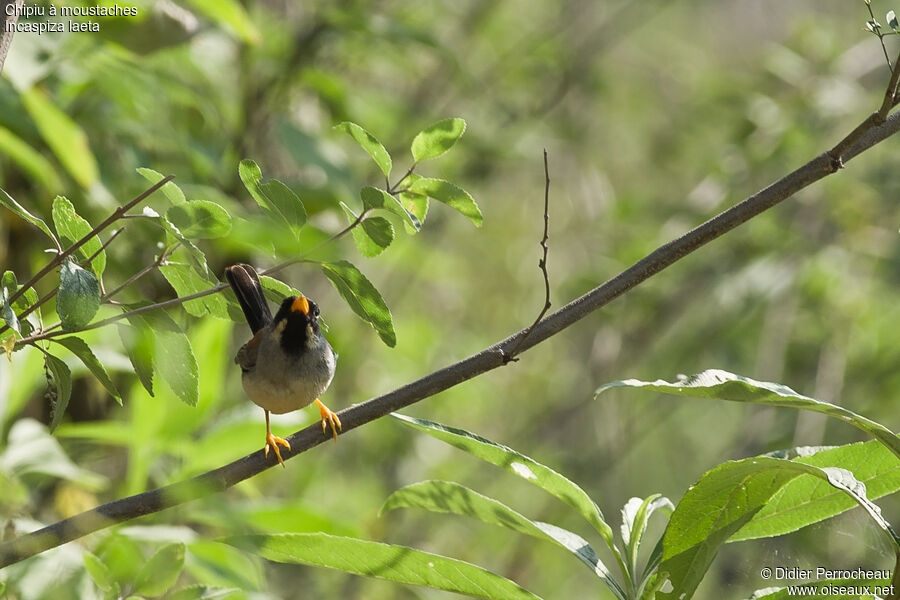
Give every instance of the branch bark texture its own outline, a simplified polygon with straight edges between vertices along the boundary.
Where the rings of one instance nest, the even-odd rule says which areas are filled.
[[[520,353],[555,335],[687,255],[835,171],[854,157],[900,130],[899,112],[861,133],[854,129],[855,139],[836,157],[831,150],[824,153],[755,194],[654,251],[614,277],[540,320],[534,327],[521,330],[479,352],[390,392],[338,412],[344,433],[508,363],[512,353]],[[0,568],[111,525],[172,507],[188,501],[222,491],[277,464],[259,450],[222,467],[181,482],[114,501],[9,541],[0,545]],[[283,458],[287,460],[329,439],[323,436],[320,425],[316,423],[288,437],[292,450],[283,452]]]

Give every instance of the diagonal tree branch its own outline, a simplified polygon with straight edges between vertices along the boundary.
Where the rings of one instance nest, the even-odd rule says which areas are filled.
[[[830,152],[825,152],[769,186],[676,239],[660,247],[611,279],[539,321],[530,331],[526,328],[475,354],[390,392],[339,412],[345,433],[392,412],[408,406],[505,364],[505,357],[511,350],[524,351],[553,336],[694,251],[838,169]],[[114,524],[159,511],[224,490],[277,464],[260,450],[222,467],[181,482],[114,501],[6,542],[0,545],[0,568]],[[841,152],[844,163],[900,130],[900,116],[894,114],[880,125],[872,127]],[[287,460],[327,440],[317,423],[289,436],[292,450],[283,452],[283,458]]]
[[[0,26],[3,26],[0,30],[0,71],[1,73],[15,32],[15,27],[19,16],[19,12],[22,8],[24,4],[24,0],[0,0]],[[8,16],[7,11],[13,12]],[[11,9],[7,6],[15,6]]]

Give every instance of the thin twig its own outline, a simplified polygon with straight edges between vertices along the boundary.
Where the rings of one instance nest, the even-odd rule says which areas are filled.
[[[893,68],[884,40],[884,34],[881,33],[881,28],[875,16],[871,6],[871,2],[868,0],[864,0],[871,18],[872,28],[873,33],[879,38],[885,59],[889,70],[893,73]]]
[[[397,193],[397,189],[399,185],[409,177],[413,172],[417,164],[414,162],[409,168],[403,176],[391,187],[388,181],[388,193],[393,194]]]
[[[539,261],[538,265],[542,273],[545,290],[545,295],[544,304],[539,314],[531,325],[519,339],[518,343],[513,348],[505,357],[505,362],[517,361],[516,355],[520,347],[537,325],[551,307],[549,274],[547,265],[548,255],[549,223],[549,196],[550,180],[548,162],[548,155],[546,149],[543,150],[543,159],[545,176],[544,211],[543,215],[544,221],[544,227],[543,236],[540,242],[542,250],[542,257]]]
[[[177,241],[171,248],[167,249],[152,263],[146,266],[132,276],[123,283],[102,297],[101,301],[105,302],[125,288],[129,286],[155,268],[159,266],[179,248],[182,242]]]
[[[9,298],[7,302],[11,304],[48,273],[58,266],[69,256],[89,240],[102,231],[133,207],[174,178],[173,174],[164,178],[124,205],[116,209],[109,217],[64,251],[58,254],[43,268]]]
[[[541,320],[521,343],[521,352],[555,335],[694,251],[776,205],[803,189],[835,172],[827,151],[767,187],[674,240],[660,247],[611,279]],[[222,467],[171,485],[113,501],[4,543],[0,544],[0,568],[111,525],[149,514],[222,491],[277,464],[259,450]],[[490,347],[390,392],[338,412],[344,433],[504,365],[504,358],[527,332],[521,330]],[[892,115],[885,123],[870,130],[844,153],[846,162],[900,130],[900,116]],[[287,460],[329,439],[322,435],[320,424],[316,423],[288,437],[292,450],[282,452],[283,459]]]

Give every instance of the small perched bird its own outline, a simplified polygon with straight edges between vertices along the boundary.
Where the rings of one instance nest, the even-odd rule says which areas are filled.
[[[318,323],[319,309],[315,303],[302,296],[285,297],[273,319],[256,272],[250,265],[238,264],[226,268],[226,277],[235,294],[253,334],[253,338],[240,348],[234,362],[241,367],[243,388],[250,399],[264,410],[266,419],[266,436],[265,455],[272,448],[279,463],[284,466],[278,445],[291,449],[288,441],[271,433],[269,412],[282,414],[303,408],[315,401],[320,410],[323,433],[327,434],[328,425],[336,443],[341,424],[337,415],[317,399],[329,387],[335,371],[337,355],[322,334]]]

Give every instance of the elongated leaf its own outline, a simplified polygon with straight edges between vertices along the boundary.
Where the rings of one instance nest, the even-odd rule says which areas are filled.
[[[199,398],[198,364],[189,340],[179,326],[164,311],[153,311],[130,317],[129,321],[137,327],[148,328],[153,332],[154,341],[153,358],[155,369],[176,396],[191,407],[196,406]]]
[[[0,282],[0,318],[14,331],[21,336],[22,332],[18,317],[13,306],[9,303],[9,299],[18,289],[17,279],[13,271],[5,271]]]
[[[299,197],[289,188],[281,182],[273,179],[263,183],[261,171],[258,165],[252,160],[246,159],[239,164],[239,175],[247,190],[256,201],[259,206],[275,221],[286,226],[296,238],[308,219],[305,208]]]
[[[360,192],[360,197],[363,203],[364,209],[384,209],[397,215],[404,218],[406,225],[416,231],[421,230],[421,220],[413,213],[405,208],[398,199],[381,189],[368,186],[364,186]]]
[[[386,177],[389,177],[392,167],[392,160],[389,154],[383,145],[369,132],[357,124],[352,122],[347,121],[337,125],[333,128],[344,132],[349,135],[370,155]]]
[[[646,529],[650,516],[659,509],[671,515],[675,508],[671,501],[659,494],[653,494],[645,499],[631,498],[622,508],[621,538],[625,545],[625,554],[629,565],[629,569],[633,576],[638,576],[638,557],[641,541]],[[656,565],[649,564],[644,574],[648,574]]]
[[[226,29],[242,41],[249,44],[257,44],[260,40],[260,35],[258,30],[240,2],[236,0],[187,0],[189,4],[196,10]]]
[[[55,228],[66,249],[87,235],[93,230],[88,221],[77,214],[71,202],[63,196],[56,196],[52,206],[52,216]],[[102,244],[97,236],[93,236],[76,251],[81,260],[85,261],[99,251],[98,255],[91,261],[91,267],[99,279],[101,277],[106,265],[106,258],[105,251],[101,250]]]
[[[215,287],[220,282],[213,277],[200,275],[196,269],[185,263],[170,261],[158,267],[160,271],[180,297],[191,295]],[[217,318],[239,322],[243,321],[244,317],[239,306],[231,294],[215,293],[191,300],[182,303],[189,314],[200,317],[208,313]]]
[[[179,229],[184,236],[194,239],[211,239],[223,237],[230,233],[232,226],[232,218],[225,209],[214,202],[203,200],[192,200],[181,204],[173,205],[166,213],[167,219]]]
[[[279,303],[288,297],[301,295],[301,292],[295,288],[277,279],[263,275],[259,275],[260,281],[265,295],[275,303]]]
[[[60,318],[64,330],[71,330],[79,328],[89,323],[99,308],[100,302],[100,293],[98,279],[91,273],[83,269],[67,258],[60,267],[60,283],[57,295],[57,312]]]
[[[45,354],[45,365],[49,370],[52,376],[54,390],[55,392],[51,402],[51,420],[49,428],[52,433],[61,422],[68,405],[71,395],[72,383],[70,370],[64,362],[58,358],[49,354]]]
[[[768,457],[754,457],[720,465],[705,474],[698,483],[689,489],[679,503],[669,522],[663,541],[663,559],[659,567],[659,573],[667,573],[672,590],[657,594],[660,598],[686,600],[692,596],[721,545],[753,517],[784,484],[801,475],[809,474],[819,478],[849,496],[863,508],[882,531],[896,550],[900,548],[900,542],[888,523],[881,515],[879,508],[866,497],[864,484],[858,482],[848,470],[831,467],[820,468],[787,460]]]
[[[407,416],[397,413],[390,413],[393,417],[405,424],[413,427],[468,453],[517,475],[555,496],[577,510],[601,535],[611,549],[615,552],[612,530],[605,520],[599,508],[582,488],[552,469],[508,447],[489,440],[471,432],[432,421]]]
[[[90,552],[86,551],[83,554],[83,560],[86,570],[93,581],[102,592],[113,592],[117,585],[113,579],[109,569],[98,557]]]
[[[538,597],[509,580],[482,568],[462,561],[406,547],[319,533],[297,533],[293,534],[264,534],[232,536],[221,541],[275,562],[321,566],[340,570],[350,573],[470,595],[479,598],[527,599],[534,600]]]
[[[38,474],[73,482],[90,491],[100,491],[106,484],[106,478],[76,465],[67,455],[56,438],[50,434],[44,425],[30,418],[22,418],[15,421],[9,431],[7,443],[0,456],[0,469],[3,473],[21,477]]]
[[[466,191],[452,183],[444,180],[431,178],[421,178],[410,186],[409,192],[427,196],[450,206],[465,216],[477,226],[481,226],[483,222],[483,217],[481,212],[474,200]]]
[[[96,181],[98,174],[97,164],[89,146],[86,134],[70,117],[54,105],[44,93],[32,87],[20,96],[25,107],[35,124],[42,137],[64,167],[82,188],[87,189]]]
[[[409,192],[402,192],[397,196],[405,210],[412,214],[419,223],[419,227],[413,227],[408,223],[404,223],[407,233],[414,234],[420,230],[422,224],[424,224],[429,206],[429,201],[427,195],[416,194]]]
[[[44,188],[55,191],[62,187],[59,177],[54,166],[30,145],[7,129],[0,126],[0,154],[6,155],[21,168],[23,172],[27,174],[29,180],[39,182]]]
[[[180,204],[186,202],[186,198],[184,193],[177,184],[170,180],[160,189],[167,199],[174,205]],[[162,174],[152,169],[140,167],[135,170],[152,184],[156,184],[164,178]]]
[[[785,534],[836,515],[857,506],[854,500],[836,488],[823,484],[819,478],[809,475],[802,475],[789,482],[776,492],[767,503],[749,522],[730,538],[730,542]],[[811,454],[794,458],[791,460],[819,467],[842,467],[852,472],[857,480],[865,484],[868,499],[873,500],[900,490],[900,460],[883,445],[876,441],[868,441],[822,450]]]
[[[138,573],[135,582],[134,592],[143,596],[150,596],[154,597],[163,595],[176,581],[184,565],[185,547],[184,543],[170,543],[159,549],[141,569]]]
[[[81,360],[84,364],[117,401],[121,405],[122,399],[115,385],[110,378],[106,370],[94,354],[86,342],[78,337],[73,336],[52,338],[51,340],[65,347]]]
[[[119,322],[117,328],[121,341],[138,379],[149,395],[153,397],[152,368],[153,346],[152,335],[149,330],[142,331],[137,327]]]
[[[12,198],[6,191],[0,188],[0,203],[21,218],[36,226],[53,240],[55,246],[60,247],[59,242],[51,230],[43,220],[33,215]]]
[[[380,217],[368,217],[350,231],[358,249],[363,256],[370,257],[376,256],[385,250],[392,242],[394,238],[394,230],[390,222]],[[341,206],[347,215],[349,224],[354,223],[358,217],[350,207],[341,201]]]
[[[459,118],[449,118],[434,123],[417,134],[414,139],[411,146],[411,152],[416,163],[428,159],[437,157],[448,151],[465,132],[466,124],[464,120]]]
[[[669,383],[662,380],[648,382],[631,379],[605,384],[596,390],[595,397],[604,391],[617,387],[628,387],[643,388],[678,395],[794,408],[822,413],[848,423],[860,429],[887,446],[896,455],[900,458],[900,438],[884,426],[843,407],[799,394],[788,387],[778,383],[762,382],[721,370],[711,369],[676,382]]]
[[[611,589],[618,598],[625,600],[625,594],[587,541],[574,533],[547,523],[531,520],[497,500],[483,495],[454,482],[432,480],[416,483],[397,490],[387,499],[381,509],[381,513],[401,507],[414,507],[436,512],[464,515],[492,525],[503,527],[540,539],[548,540],[566,549],[580,560]]]
[[[333,263],[322,263],[322,271],[331,282],[353,311],[361,318],[372,325],[384,343],[390,347],[396,345],[396,337],[393,327],[391,315],[381,295],[366,277],[352,264],[344,260]]]

